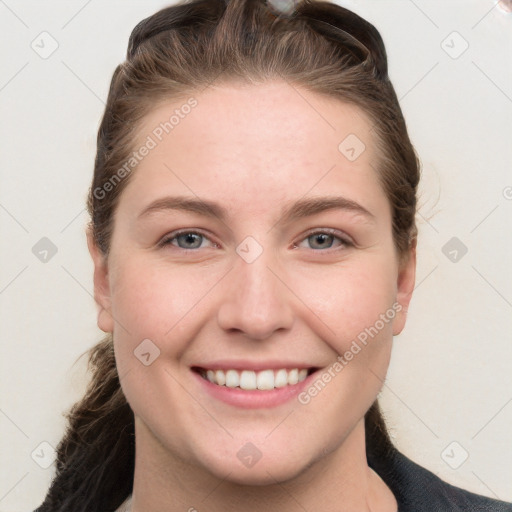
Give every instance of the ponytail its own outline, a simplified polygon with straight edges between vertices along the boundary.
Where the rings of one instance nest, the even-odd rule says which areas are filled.
[[[67,414],[68,426],[63,438],[57,448],[56,473],[45,500],[37,512],[114,512],[132,492],[134,472],[135,450],[134,417],[121,388],[115,362],[112,336],[109,334],[89,351],[88,369],[93,374],[83,399],[76,403]]]

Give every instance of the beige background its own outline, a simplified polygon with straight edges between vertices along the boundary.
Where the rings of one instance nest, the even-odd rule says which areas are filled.
[[[423,167],[419,216],[419,252],[417,286],[405,332],[395,339],[394,357],[381,398],[396,444],[410,457],[451,483],[512,502],[512,273],[511,269],[512,149],[510,130],[512,115],[512,14],[502,14],[491,0],[363,0],[339,2],[369,19],[380,30],[387,45],[391,75]],[[85,243],[85,199],[92,173],[96,134],[112,72],[124,56],[129,33],[138,21],[169,3],[160,1],[24,1],[0,0],[0,30],[3,40],[0,67],[0,152],[1,156],[0,221],[1,232],[0,307],[2,334],[0,421],[0,512],[28,512],[41,503],[55,467],[41,468],[31,456],[43,464],[52,462],[51,450],[63,435],[63,412],[84,392],[83,362],[72,366],[78,356],[100,338],[92,294],[92,266]],[[35,257],[31,249],[44,236],[57,247],[57,253],[45,264]],[[455,263],[449,260],[445,245],[455,236],[469,251]],[[40,54],[58,44],[57,51],[43,59],[31,46],[33,40]]]

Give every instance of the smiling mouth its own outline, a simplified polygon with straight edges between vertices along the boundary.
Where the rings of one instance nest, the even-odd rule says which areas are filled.
[[[243,390],[259,390],[266,391],[291,386],[303,381],[318,368],[308,368],[281,369],[275,370],[271,369],[259,371],[230,369],[226,370],[214,370],[195,367],[191,369],[203,378],[211,383],[222,387],[242,389]]]

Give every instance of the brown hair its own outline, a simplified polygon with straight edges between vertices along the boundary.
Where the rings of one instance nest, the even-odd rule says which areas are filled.
[[[108,255],[115,209],[121,193],[132,174],[126,165],[132,155],[141,121],[158,102],[189,96],[216,81],[243,81],[255,83],[276,79],[358,106],[371,120],[376,134],[379,156],[378,176],[392,208],[393,236],[397,253],[401,259],[407,257],[417,234],[415,222],[416,195],[420,172],[418,158],[410,141],[397,97],[388,76],[386,51],[381,36],[374,26],[351,11],[331,3],[309,0],[298,2],[292,14],[280,12],[262,0],[196,0],[163,9],[139,23],[130,36],[126,61],[119,65],[113,74],[104,115],[98,133],[94,175],[88,198],[88,209],[91,219],[90,228],[96,244],[104,255]],[[108,334],[89,351],[90,382],[85,396],[69,410],[67,430],[57,449],[56,474],[39,512],[74,511],[114,511],[132,492],[135,456],[134,417],[121,389],[114,354],[112,336]],[[376,401],[365,415],[367,453],[385,455],[394,449]]]

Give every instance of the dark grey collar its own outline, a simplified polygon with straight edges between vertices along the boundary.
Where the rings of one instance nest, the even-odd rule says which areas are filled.
[[[369,466],[378,473],[394,494],[398,504],[398,512],[512,512],[512,504],[496,500],[472,493],[447,483],[431,472],[415,463],[397,450],[393,449],[386,452],[367,457]]]

